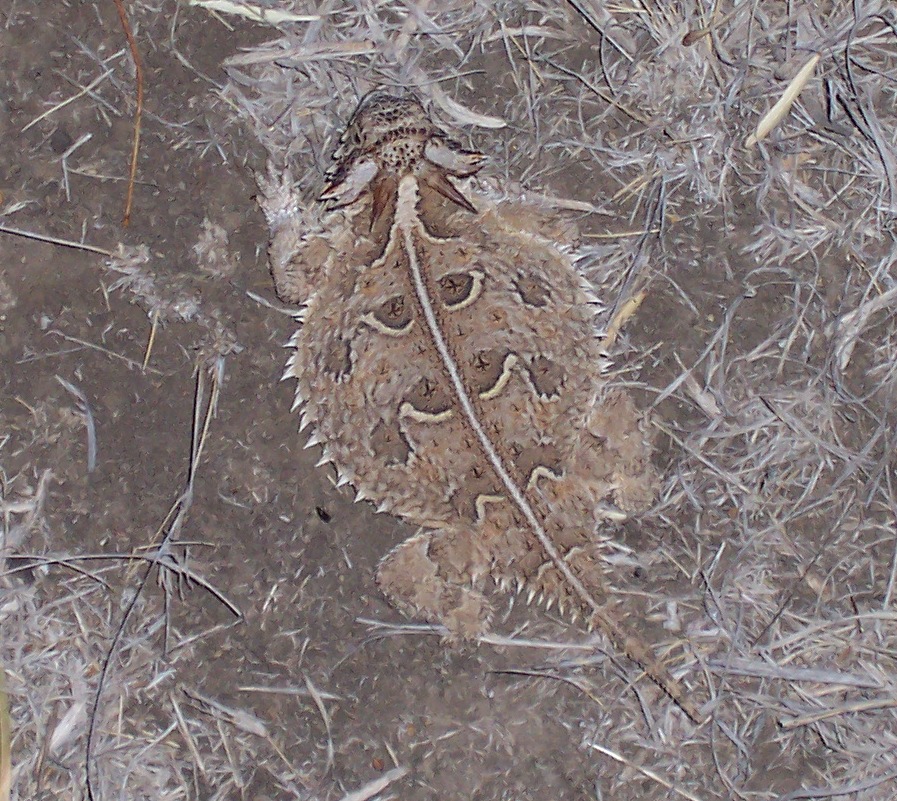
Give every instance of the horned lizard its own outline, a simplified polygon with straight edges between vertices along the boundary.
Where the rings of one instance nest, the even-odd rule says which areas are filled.
[[[549,216],[523,205],[499,203],[482,192],[466,196],[453,182],[476,174],[485,157],[462,148],[435,124],[415,98],[374,91],[363,98],[343,134],[321,198],[328,208],[316,229],[306,230],[287,178],[262,182],[262,201],[273,234],[269,256],[277,294],[284,302],[304,306],[285,377],[295,378],[301,429],[312,428],[310,443],[323,445],[322,462],[335,464],[339,484],[351,483],[359,496],[421,529],[382,558],[377,575],[379,587],[400,611],[444,624],[454,638],[473,638],[487,630],[492,609],[483,590],[488,577],[503,589],[524,590],[599,628],[636,662],[696,721],[700,716],[681,688],[639,639],[623,630],[606,607],[611,539],[601,531],[601,522],[619,520],[651,503],[657,483],[642,422],[629,395],[609,388],[601,370],[607,367],[595,329],[598,302],[566,253],[548,236]]]

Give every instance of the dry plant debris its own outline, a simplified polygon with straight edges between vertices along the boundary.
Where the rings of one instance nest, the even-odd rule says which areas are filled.
[[[896,425],[897,18],[884,0],[604,5],[590,2],[280,2],[198,3],[165,15],[139,1],[128,8],[135,39],[155,72],[144,112],[140,167],[132,225],[125,239],[115,220],[126,170],[134,92],[125,42],[95,25],[110,3],[59,8],[76,35],[48,20],[36,0],[19,0],[1,13],[0,135],[10,146],[0,176],[0,322],[4,392],[0,406],[4,573],[0,581],[1,656],[10,706],[13,798],[84,797],[83,758],[99,667],[133,592],[146,546],[182,487],[189,454],[192,371],[225,361],[219,417],[211,427],[183,545],[164,570],[178,592],[141,592],[98,708],[97,796],[161,798],[510,798],[891,799],[897,796]],[[712,721],[697,731],[643,695],[641,684],[613,695],[607,666],[547,619],[524,623],[510,610],[502,644],[451,657],[418,627],[378,628],[365,639],[339,607],[371,619],[375,589],[358,581],[366,554],[339,532],[380,520],[318,486],[285,487],[287,456],[271,443],[292,436],[270,419],[283,405],[269,386],[289,322],[229,286],[227,251],[241,247],[229,210],[212,202],[232,190],[245,162],[261,169],[267,155],[289,169],[310,210],[342,125],[364,91],[383,85],[413,89],[458,137],[474,133],[498,188],[553,198],[584,230],[580,267],[608,305],[608,323],[647,293],[614,342],[615,378],[653,405],[663,446],[664,490],[619,569],[632,579],[626,602],[643,614],[653,642],[689,640],[711,693]],[[29,241],[9,229],[97,247],[111,255],[116,277],[108,281],[96,254]],[[87,478],[86,405],[55,379],[81,390],[96,421],[97,468]],[[194,580],[220,589],[252,622],[240,627]],[[46,39],[40,71],[19,60],[25,34]],[[791,109],[761,138],[757,126],[786,95]],[[152,425],[159,452],[127,436]],[[158,328],[146,372],[141,370],[155,318]],[[166,423],[143,398],[181,417]],[[528,672],[485,677],[484,666]],[[160,187],[174,187],[151,208],[146,203]],[[182,165],[173,184],[165,161]],[[264,296],[264,275],[248,287]]]

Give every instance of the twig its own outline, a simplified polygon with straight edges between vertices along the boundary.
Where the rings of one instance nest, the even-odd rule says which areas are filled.
[[[142,65],[139,53],[129,24],[124,6],[123,0],[114,0],[127,41],[135,68],[136,92],[136,105],[134,117],[134,130],[129,172],[129,177],[125,208],[122,224],[125,226],[129,225],[136,176],[137,162],[139,148],[144,94]]]
[[[153,310],[151,328],[145,352],[142,368],[145,373],[151,356],[159,322],[159,308]]]
[[[98,713],[102,696],[111,667],[128,622],[156,564],[166,555],[172,540],[180,529],[192,504],[194,483],[198,464],[208,431],[210,420],[216,410],[221,381],[221,368],[217,364],[208,369],[212,377],[212,386],[208,402],[205,402],[205,370],[198,369],[194,405],[194,415],[191,445],[191,456],[186,487],[172,506],[156,533],[156,537],[162,536],[157,549],[158,556],[147,565],[124,612],[104,658],[92,704],[85,753],[85,776],[88,801],[96,801],[97,797],[93,782]],[[201,413],[205,403],[205,414]]]

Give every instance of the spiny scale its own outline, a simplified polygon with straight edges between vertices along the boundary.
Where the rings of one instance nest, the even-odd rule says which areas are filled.
[[[492,610],[481,589],[487,575],[500,587],[514,586],[596,624],[697,722],[702,717],[646,645],[618,625],[601,602],[607,595],[608,553],[615,545],[599,528],[651,504],[657,483],[639,416],[627,394],[608,388],[601,374],[604,362],[595,333],[596,299],[551,235],[560,226],[540,209],[513,203],[500,204],[480,193],[468,199],[452,182],[477,172],[483,156],[463,149],[436,126],[415,99],[374,92],[363,98],[342,137],[322,196],[329,208],[312,226],[286,209],[284,183],[263,183],[263,203],[273,235],[270,253],[275,286],[282,300],[305,306],[302,326],[294,337],[286,376],[296,378],[303,423],[337,468],[338,478],[381,509],[420,526],[422,530],[392,550],[380,563],[377,580],[384,593],[405,613],[443,623],[454,637],[473,638],[487,630]]]

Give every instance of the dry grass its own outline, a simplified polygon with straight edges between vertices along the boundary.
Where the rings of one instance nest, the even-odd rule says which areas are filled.
[[[897,795],[897,514],[895,444],[897,425],[897,278],[894,222],[897,208],[897,18],[888,2],[644,3],[616,6],[587,2],[287,2],[262,3],[197,3],[211,26],[230,24],[232,10],[268,8],[269,41],[227,56],[227,81],[207,101],[242,121],[244,136],[259,139],[277,170],[290,167],[299,204],[314,198],[341,126],[360,94],[376,85],[414,89],[449,126],[493,157],[485,183],[514,195],[525,189],[578,214],[584,234],[581,266],[611,301],[608,320],[644,291],[648,299],[618,335],[619,376],[651,396],[669,461],[668,481],[650,522],[659,535],[643,556],[677,594],[658,586],[645,603],[681,647],[677,671],[707,703],[713,720],[698,730],[663,705],[629,692],[611,707],[592,704],[570,728],[581,732],[583,762],[600,757],[606,798],[891,799]],[[167,615],[138,594],[117,649],[109,650],[123,612],[106,590],[111,568],[57,554],[42,512],[51,460],[3,480],[3,547],[37,562],[9,561],[2,583],[3,662],[12,712],[13,798],[77,797],[83,788],[83,756],[99,668],[108,654],[115,653],[93,724],[100,732],[95,797],[234,798],[246,792],[249,767],[263,763],[281,797],[336,799],[342,791],[318,780],[334,744],[294,765],[264,720],[182,685],[175,668],[195,634],[182,634],[166,660],[158,650]],[[204,360],[222,359],[239,347],[226,321],[176,286],[161,285],[147,265],[149,253],[121,251],[112,264],[118,287],[141,304],[156,325],[178,320],[200,328]],[[210,275],[228,275],[227,234],[211,225],[195,251]],[[344,798],[404,797],[404,765]],[[587,700],[593,689],[578,673],[583,662],[556,657],[549,675],[575,681]],[[53,410],[36,409],[30,443],[59,437]],[[330,734],[329,696],[308,680],[303,688]],[[40,563],[61,565],[41,581],[22,584],[13,574]],[[756,130],[792,84],[788,111]],[[152,555],[169,578],[203,578]],[[813,74],[791,82],[818,55]],[[0,451],[0,463],[15,461],[20,452]],[[106,72],[79,93],[90,96]],[[290,23],[287,12],[312,18]]]

